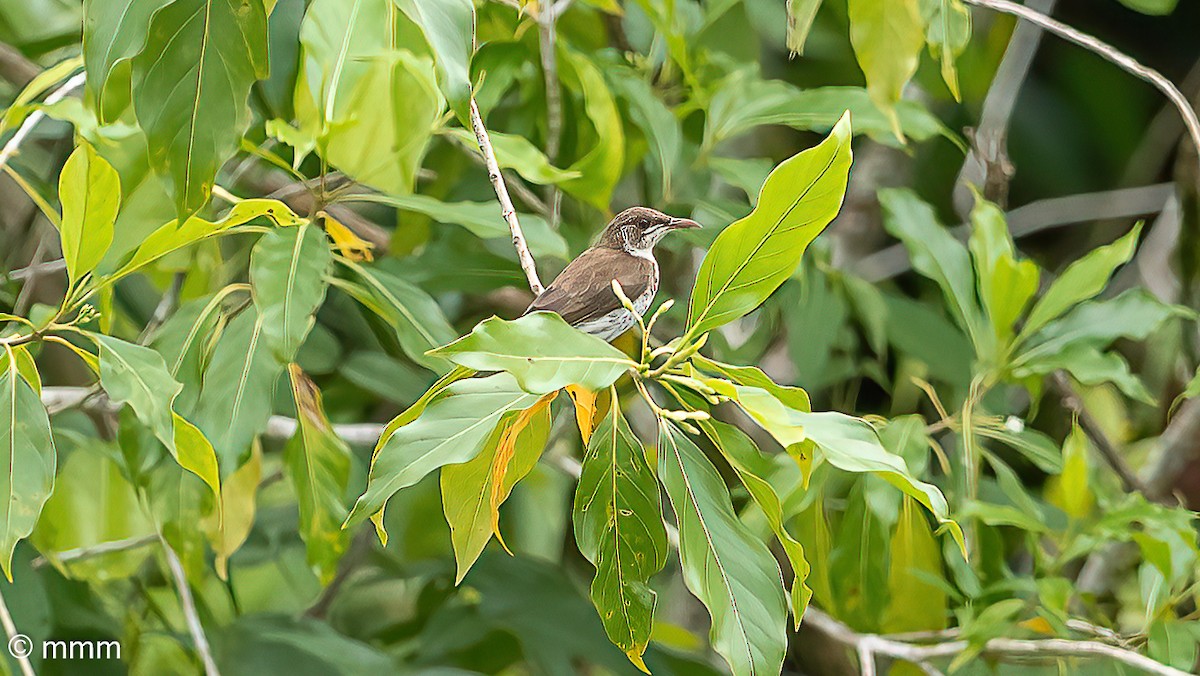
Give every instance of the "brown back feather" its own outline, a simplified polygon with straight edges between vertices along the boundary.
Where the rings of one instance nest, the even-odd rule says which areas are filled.
[[[526,313],[543,310],[554,311],[572,325],[598,318],[620,307],[620,302],[612,290],[611,281],[615,278],[621,285],[628,298],[635,299],[646,290],[654,273],[654,266],[651,261],[614,248],[599,246],[587,250],[569,264],[549,286],[531,303]]]

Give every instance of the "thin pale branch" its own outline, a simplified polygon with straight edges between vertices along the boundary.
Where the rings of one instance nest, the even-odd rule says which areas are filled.
[[[168,565],[179,596],[182,611],[197,652],[201,657],[205,670],[206,676],[219,676],[219,672],[211,652],[208,642],[198,615],[192,594],[181,563],[176,553],[166,540],[161,534],[157,537],[161,542]]]
[[[1032,9],[1008,0],[964,0],[969,4],[1012,15],[1040,26],[1044,29],[1099,55],[1133,75],[1150,83],[1158,89],[1175,105],[1187,128],[1194,145],[1200,155],[1200,121],[1186,96],[1168,79],[1156,70],[1146,66],[1109,44]]]
[[[30,564],[32,569],[39,569],[51,563],[51,561],[62,563],[81,561],[108,554],[139,548],[157,541],[157,535],[149,535],[99,543],[91,546],[72,549],[37,557]]]
[[[31,113],[24,121],[11,138],[0,151],[0,168],[3,168],[18,151],[20,146],[32,132],[35,127],[45,118],[45,113],[39,109]],[[75,89],[83,85],[86,79],[86,73],[80,72],[70,78],[59,87],[48,95],[45,100],[45,104],[54,104],[70,95]]]
[[[489,176],[501,208],[502,216],[508,225],[520,264],[527,278],[531,290],[535,295],[541,293],[544,289],[537,274],[536,265],[530,252],[493,150],[491,141],[473,96],[470,102],[470,111],[473,131],[484,159]]]
[[[1050,377],[1051,384],[1061,398],[1064,405],[1077,416],[1080,426],[1090,439],[1104,461],[1120,479],[1123,489],[1128,492],[1138,492],[1153,500],[1145,486],[1125,461],[1123,457],[1099,424],[1084,405],[1082,399],[1067,376],[1061,371],[1057,371]]]
[[[27,646],[23,645],[28,642],[28,648],[32,649],[32,644],[28,636],[18,633],[17,629],[2,595],[0,595],[0,620],[8,637],[8,651],[18,662],[23,676],[34,676],[35,672],[29,660],[29,654],[22,649]],[[24,644],[21,638],[24,637]]]

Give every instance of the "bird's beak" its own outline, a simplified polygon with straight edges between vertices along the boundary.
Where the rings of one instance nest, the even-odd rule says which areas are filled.
[[[676,229],[695,229],[703,227],[699,223],[693,220],[684,218],[672,218],[668,223],[669,227]]]

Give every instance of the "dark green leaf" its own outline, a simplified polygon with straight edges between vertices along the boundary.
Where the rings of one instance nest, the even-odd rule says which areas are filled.
[[[327,239],[320,228],[310,223],[296,227],[275,229],[264,236],[254,247],[251,255],[249,272],[254,301],[263,322],[265,336],[276,350],[281,361],[291,361],[313,325],[315,313],[324,300],[332,257]]]
[[[57,455],[51,432],[49,419],[38,395],[17,369],[16,359],[10,357],[6,368],[0,376],[0,447],[7,457],[7,479],[0,489],[0,513],[3,517],[4,528],[0,530],[0,566],[8,580],[12,582],[12,553],[19,541],[30,535],[53,488]]]

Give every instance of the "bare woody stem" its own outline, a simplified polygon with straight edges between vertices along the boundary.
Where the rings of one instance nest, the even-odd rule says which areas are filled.
[[[487,131],[473,95],[470,101],[470,111],[473,130],[492,184],[501,208],[502,215],[509,227],[514,247],[530,288],[534,294],[539,294],[544,290],[537,273],[535,261],[531,255],[500,169]]]
[[[196,649],[202,660],[206,676],[219,676],[219,672],[207,641],[183,567],[176,553],[161,533],[158,537],[162,545],[165,557],[179,596],[181,608]]]
[[[35,672],[29,660],[29,653],[24,653],[19,649],[20,641],[17,637],[24,635],[19,634],[4,599],[0,595],[0,621],[8,638],[8,650],[17,661],[23,676],[34,676]],[[32,650],[32,642],[27,645]]]
[[[1035,24],[1056,35],[1099,55],[1135,76],[1152,84],[1164,94],[1178,109],[1196,149],[1200,154],[1200,120],[1185,95],[1169,80],[1155,69],[1145,66],[1130,56],[1093,36],[1087,34],[1032,9],[1008,0],[964,0],[969,4],[1012,15]]]

